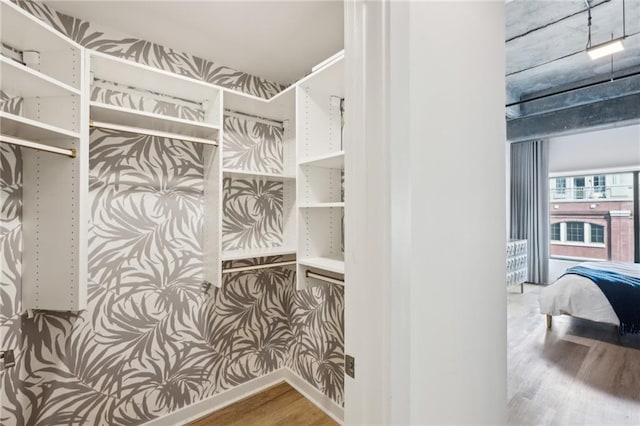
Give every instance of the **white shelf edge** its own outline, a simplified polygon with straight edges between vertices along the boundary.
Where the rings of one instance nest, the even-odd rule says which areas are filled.
[[[244,176],[251,177],[261,177],[278,179],[285,180],[295,180],[296,177],[292,175],[284,175],[272,173],[249,171],[240,170],[228,168],[222,168],[223,174],[230,175]]]
[[[344,202],[325,202],[323,203],[303,203],[299,204],[299,208],[303,209],[310,208],[344,208],[345,204]]]
[[[314,163],[319,163],[332,160],[337,159],[344,156],[344,150],[334,152],[317,156],[305,158],[301,159],[298,163],[298,165],[303,166],[314,165]],[[318,167],[323,167],[322,165]],[[332,167],[327,167],[330,168]]]
[[[0,64],[4,64],[14,68],[19,72],[22,72],[29,75],[33,78],[41,80],[48,84],[55,86],[65,91],[69,92],[70,95],[74,95],[81,96],[81,91],[67,84],[53,78],[41,72],[28,67],[13,60],[0,55]]]
[[[222,126],[208,123],[194,121],[160,114],[113,105],[95,101],[90,101],[90,108],[96,108],[129,114],[133,116],[137,116],[164,121],[170,123],[175,123],[181,125],[189,126],[206,130],[219,131]]]
[[[289,247],[273,247],[275,248],[243,250],[233,250],[223,251],[221,257],[221,261],[226,261],[264,257],[286,255],[294,255],[298,252],[295,248]]]
[[[61,137],[79,139],[80,137],[80,133],[71,131],[55,126],[31,119],[2,111],[0,111],[0,118],[5,118],[25,125],[39,128],[57,134]]]
[[[323,257],[320,256],[316,257],[299,259],[297,260],[299,265],[313,268],[320,269],[340,274],[344,274],[344,260],[330,257]]]

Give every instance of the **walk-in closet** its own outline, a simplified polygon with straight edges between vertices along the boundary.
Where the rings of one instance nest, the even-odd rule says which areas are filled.
[[[111,12],[94,21],[85,17],[91,3],[2,1],[0,118],[1,200],[0,348],[2,352],[0,424],[5,425],[95,425],[184,424],[285,381],[333,423],[342,421],[345,400],[344,289],[349,284],[345,266],[345,209],[345,124],[348,120],[343,43],[315,41],[329,54],[315,58],[294,81],[276,82],[138,35],[118,26]],[[342,35],[342,3],[319,8],[323,15]],[[220,8],[249,14],[251,2],[234,6],[221,3]],[[179,39],[188,28],[178,17],[172,30]],[[123,14],[128,5],[115,3]],[[286,51],[279,60],[286,67]],[[233,45],[233,39],[216,41]]]

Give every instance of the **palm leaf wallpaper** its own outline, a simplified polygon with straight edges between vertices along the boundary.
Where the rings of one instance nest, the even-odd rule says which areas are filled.
[[[224,119],[224,138],[223,167],[243,171],[283,174],[283,129],[277,126],[242,118],[226,115]]]
[[[17,115],[22,115],[23,98],[18,96],[14,96],[4,91],[0,90],[0,111],[10,113]]]
[[[0,283],[2,346],[16,348],[17,366],[0,372],[1,425],[138,425],[280,368],[287,367],[338,403],[343,404],[343,294],[341,286],[322,286],[299,292],[295,290],[295,274],[292,269],[274,268],[225,275],[221,288],[202,289],[203,147],[182,141],[97,129],[91,131],[90,167],[89,294],[88,310],[77,314],[63,312],[37,311],[32,319],[20,314],[21,192],[21,150],[2,143],[0,242],[2,246],[2,271]],[[277,182],[246,181],[238,191],[253,191],[260,195],[255,203],[271,218],[263,225],[277,230],[282,219]],[[229,263],[239,266],[280,259],[246,259]],[[228,190],[229,200],[243,198]],[[253,214],[253,205],[242,211]]]
[[[284,86],[213,62],[148,41],[126,36],[111,30],[106,31],[91,22],[81,20],[58,12],[41,2],[26,0],[11,0],[19,6],[78,43],[84,47],[172,72],[263,98],[270,98],[282,90]]]

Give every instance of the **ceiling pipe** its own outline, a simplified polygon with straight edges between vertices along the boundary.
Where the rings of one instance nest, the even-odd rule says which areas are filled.
[[[515,106],[530,102],[547,98],[558,95],[569,93],[578,90],[588,88],[629,78],[637,76],[640,76],[640,70],[635,72],[620,76],[616,78],[612,78],[591,83],[585,84],[571,88],[562,90],[544,95],[542,95],[515,102],[510,103],[505,105],[506,108]]]

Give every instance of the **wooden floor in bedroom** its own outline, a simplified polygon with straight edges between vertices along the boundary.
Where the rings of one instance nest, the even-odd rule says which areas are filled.
[[[552,329],[547,331],[545,316],[539,313],[538,298],[542,287],[534,285],[525,285],[525,293],[520,295],[519,288],[508,289],[508,419],[510,425],[640,425],[640,335],[619,336],[615,327],[565,316],[554,317]]]
[[[189,424],[189,426],[266,426],[285,425],[308,426],[334,426],[338,424],[288,384],[283,382],[216,412]]]

